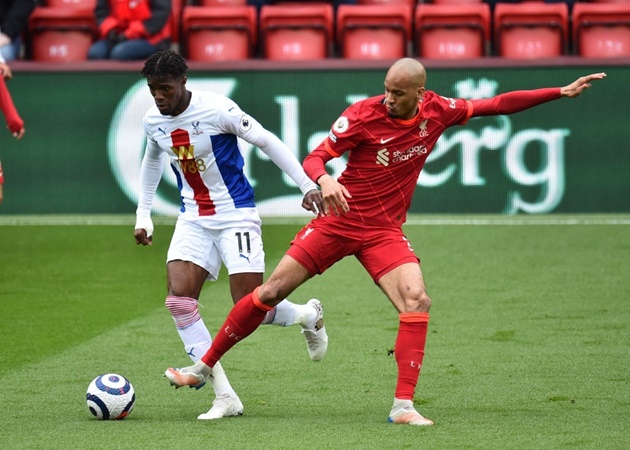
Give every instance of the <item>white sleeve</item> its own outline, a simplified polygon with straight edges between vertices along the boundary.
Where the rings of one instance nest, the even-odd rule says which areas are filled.
[[[282,170],[297,184],[304,196],[310,191],[318,188],[316,184],[307,176],[298,160],[285,143],[281,141],[278,137],[258,124],[260,129],[255,138],[247,141],[258,147]]]
[[[310,191],[319,187],[307,176],[298,160],[285,143],[271,132],[267,130],[255,119],[242,111],[238,105],[230,99],[225,98],[227,106],[222,112],[219,117],[222,123],[223,128],[227,131],[243,139],[249,143],[258,147],[284,172],[294,181],[304,195]]]
[[[155,141],[148,139],[144,156],[142,162],[140,172],[140,186],[138,198],[138,204],[136,214],[138,218],[145,218],[150,217],[152,206],[154,196],[162,176],[164,166],[163,159],[163,153]]]

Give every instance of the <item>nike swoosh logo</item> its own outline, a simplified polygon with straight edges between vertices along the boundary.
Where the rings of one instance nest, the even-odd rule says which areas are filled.
[[[385,144],[395,138],[394,137],[387,139],[383,139],[381,138],[380,142],[381,144]]]

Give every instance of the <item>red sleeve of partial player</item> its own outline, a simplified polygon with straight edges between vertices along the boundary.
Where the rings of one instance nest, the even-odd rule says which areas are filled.
[[[15,107],[10,94],[5,83],[4,79],[0,76],[0,107],[5,117],[8,126],[11,132],[14,133],[19,132],[23,128],[24,124]]]
[[[553,100],[561,98],[560,88],[544,88],[542,89],[510,92],[486,99],[470,100],[472,107],[472,117],[483,116],[509,114],[516,113]]]
[[[327,174],[325,167],[325,164],[329,161],[333,159],[333,155],[326,150],[324,145],[320,145],[306,157],[303,163],[303,168],[308,177],[316,183],[321,176]]]

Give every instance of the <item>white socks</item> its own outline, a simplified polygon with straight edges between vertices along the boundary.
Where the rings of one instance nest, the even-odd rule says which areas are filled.
[[[268,312],[267,315],[263,321],[263,324],[268,324],[286,327],[296,324],[299,324],[304,327],[312,324],[316,320],[317,312],[314,308],[306,304],[304,305],[295,304],[286,299],[277,304],[274,310]]]
[[[202,318],[187,327],[183,329],[177,329],[178,332],[184,344],[186,351],[193,362],[198,362],[210,347],[212,342],[211,336]],[[217,397],[227,394],[233,397],[238,397],[231,385],[220,363],[217,363],[212,369],[212,376],[209,381],[210,381]]]

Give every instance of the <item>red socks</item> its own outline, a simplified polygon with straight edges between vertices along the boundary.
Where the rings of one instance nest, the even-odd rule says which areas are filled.
[[[10,94],[5,83],[5,81],[0,75],[0,108],[5,116],[9,130],[13,133],[17,133],[23,128],[24,124],[15,107]]]
[[[414,395],[422,364],[429,319],[429,314],[424,312],[414,313],[401,313],[398,333],[395,345],[395,356],[398,368],[398,376],[395,394],[396,399],[413,400]],[[211,347],[201,359],[208,366],[213,367],[225,353],[241,340],[247,337],[260,326],[268,311],[274,308],[261,303],[258,297],[258,288],[235,304],[212,343]]]
[[[258,297],[258,288],[252,293],[247,295],[237,302],[230,312],[225,322],[215,337],[210,348],[201,359],[208,366],[213,367],[222,356],[232,347],[241,340],[248,336],[259,327],[268,312],[274,308],[261,303]]]
[[[398,376],[395,394],[395,398],[400,399],[413,400],[416,385],[419,377],[423,359],[429,318],[429,314],[424,312],[415,312],[411,313],[401,313],[399,316],[399,328],[395,346],[395,356],[398,368]]]

